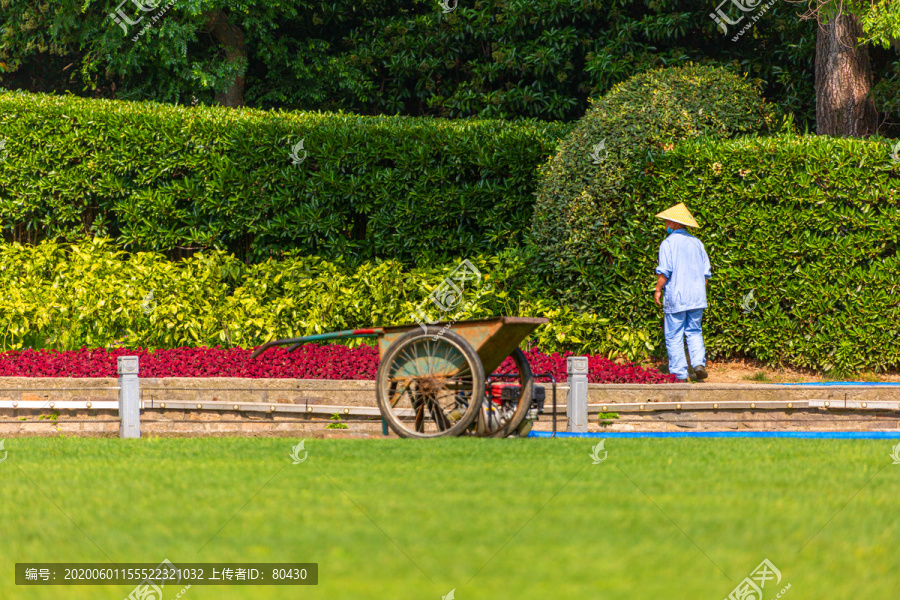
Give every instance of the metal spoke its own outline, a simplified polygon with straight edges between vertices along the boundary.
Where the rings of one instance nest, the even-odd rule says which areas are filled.
[[[438,405],[437,407],[433,401],[428,401],[428,407],[431,414],[439,431],[443,431],[449,428],[449,421],[443,413],[443,412]]]
[[[415,369],[415,373],[416,377],[421,377],[421,373],[419,368],[420,358],[420,351],[419,353],[420,345],[418,339],[412,346],[414,351],[413,368]]]
[[[409,389],[412,382],[406,377],[405,385],[400,392],[397,392],[395,387],[394,393],[391,400],[391,407],[395,408],[397,404],[403,396]]]
[[[450,390],[443,394],[434,397],[435,402],[440,398],[449,397],[454,399],[461,393],[467,394],[471,394],[471,389],[467,390]]]
[[[394,353],[384,386],[384,406],[394,414],[396,424],[410,433],[439,436],[457,427],[459,420],[465,417],[468,423],[472,418],[475,410],[472,400],[476,396],[480,397],[474,386],[476,370],[466,349],[451,337],[420,335],[413,337]]]
[[[424,432],[424,414],[425,404],[423,401],[416,409],[415,422],[415,430],[418,432]]]
[[[398,357],[406,358],[407,363],[415,363],[415,356],[408,356],[406,353],[413,347],[409,346],[402,349]],[[395,364],[398,369],[400,364],[398,360]]]
[[[425,346],[426,344],[427,361],[428,373],[430,374],[434,373],[434,354],[432,346],[433,340],[430,338],[426,338]]]

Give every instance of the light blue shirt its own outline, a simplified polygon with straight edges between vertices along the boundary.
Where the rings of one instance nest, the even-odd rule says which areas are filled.
[[[711,277],[710,261],[702,243],[684,228],[676,230],[663,241],[659,250],[659,262],[655,273],[667,276],[667,282],[664,287],[663,307],[664,313],[673,313],[703,308],[707,308],[705,279]]]

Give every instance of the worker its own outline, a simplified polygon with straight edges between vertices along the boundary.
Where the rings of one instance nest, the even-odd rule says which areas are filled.
[[[685,338],[696,380],[701,381],[707,378],[705,352],[701,325],[703,310],[707,308],[706,287],[711,274],[710,262],[702,242],[688,232],[686,227],[698,228],[698,224],[682,202],[656,215],[665,221],[667,236],[660,245],[657,270],[657,280],[654,297],[657,304],[663,306],[664,318],[664,330],[669,363],[669,373],[675,375],[679,382],[688,382],[688,368],[684,348]]]

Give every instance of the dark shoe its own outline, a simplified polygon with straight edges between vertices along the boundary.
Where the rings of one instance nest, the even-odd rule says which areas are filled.
[[[707,378],[708,374],[703,365],[701,365],[694,368],[694,372],[698,381],[701,381]]]
[[[687,379],[676,379],[676,383],[687,383],[690,381]]]

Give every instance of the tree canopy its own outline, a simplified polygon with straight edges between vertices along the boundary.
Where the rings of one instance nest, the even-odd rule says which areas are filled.
[[[354,0],[182,0],[170,6],[163,0],[11,0],[1,5],[0,84],[9,88],[178,103],[213,103],[242,77],[242,103],[259,108],[346,110],[358,113],[574,120],[585,113],[588,97],[600,95],[631,76],[652,68],[693,63],[723,65],[766,81],[766,95],[796,114],[798,122],[811,122],[814,112],[813,73],[815,25],[797,18],[798,6],[778,3],[738,44],[728,40],[709,17],[711,2],[695,0],[483,0],[461,3],[450,13],[436,0],[399,0],[387,3],[361,3]],[[135,39],[135,35],[156,17],[150,28]]]

